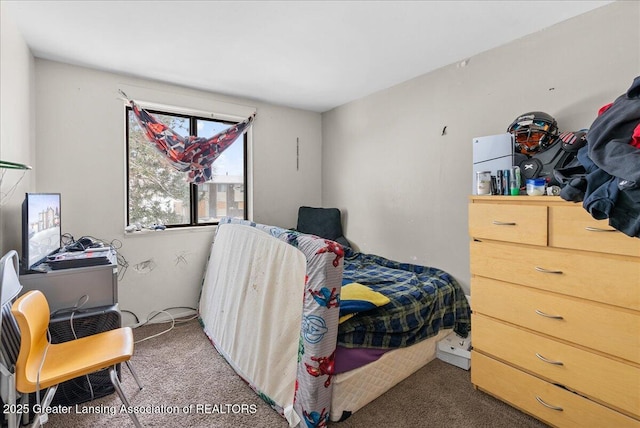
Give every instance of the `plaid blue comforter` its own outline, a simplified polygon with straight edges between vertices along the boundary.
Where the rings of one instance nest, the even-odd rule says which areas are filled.
[[[355,282],[365,285],[389,297],[391,302],[381,307],[362,313],[340,324],[338,335],[338,344],[345,347],[363,347],[385,349],[405,347],[437,334],[441,328],[453,328],[456,333],[466,337],[470,330],[470,308],[462,290],[456,280],[447,273],[435,268],[395,262],[379,256],[355,252],[349,248],[345,248],[343,284]]]

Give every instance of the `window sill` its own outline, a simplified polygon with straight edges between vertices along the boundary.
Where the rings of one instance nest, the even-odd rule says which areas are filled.
[[[169,228],[162,230],[152,230],[146,229],[139,231],[130,232],[124,231],[125,238],[131,238],[147,236],[168,234],[191,233],[208,233],[215,232],[217,225],[209,225],[205,226],[197,226],[174,228]]]

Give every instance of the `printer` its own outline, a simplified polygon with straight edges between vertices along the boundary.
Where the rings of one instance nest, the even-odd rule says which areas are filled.
[[[477,194],[476,190],[477,186],[476,179],[478,171],[488,171],[494,176],[498,170],[512,169],[514,162],[514,136],[510,133],[472,138],[473,152],[473,165],[472,194]]]

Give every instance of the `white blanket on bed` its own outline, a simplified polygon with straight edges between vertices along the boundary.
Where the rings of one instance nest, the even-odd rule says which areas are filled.
[[[200,299],[200,313],[205,332],[219,351],[240,375],[254,385],[260,385],[260,391],[282,408],[291,426],[295,426],[301,421],[293,410],[300,330],[271,328],[282,323],[286,325],[302,325],[301,305],[303,298],[306,268],[306,260],[302,252],[292,246],[250,226],[231,224],[219,229],[213,245]],[[274,288],[279,288],[278,294],[282,296],[282,288],[286,290],[286,299],[272,297]],[[237,282],[229,283],[224,278],[238,278]],[[234,340],[241,335],[245,340]],[[233,239],[234,245],[228,245]],[[251,263],[257,259],[260,263]]]

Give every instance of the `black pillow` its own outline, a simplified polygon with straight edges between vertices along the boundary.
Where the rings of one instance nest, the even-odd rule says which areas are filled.
[[[344,246],[350,246],[349,242],[344,237],[341,222],[341,213],[339,209],[335,208],[317,208],[303,206],[299,208],[297,225],[296,230],[301,232],[318,236],[327,239],[335,241]]]

